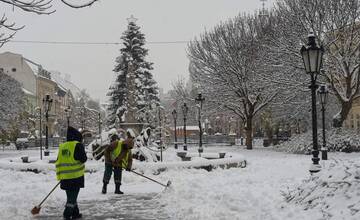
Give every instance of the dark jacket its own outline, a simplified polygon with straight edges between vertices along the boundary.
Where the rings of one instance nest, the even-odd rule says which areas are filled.
[[[80,132],[74,128],[72,127],[68,127],[67,134],[67,141],[77,141],[81,143],[76,143],[74,154],[74,159],[84,163],[87,161],[87,158],[84,146],[82,143],[82,136]],[[60,187],[61,189],[66,190],[72,190],[80,188],[84,188],[84,176],[81,177],[73,179],[61,180]]]

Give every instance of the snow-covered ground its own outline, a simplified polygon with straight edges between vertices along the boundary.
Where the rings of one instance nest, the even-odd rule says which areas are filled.
[[[343,208],[346,201],[346,196],[330,198],[322,197],[331,207],[324,216],[324,208],[321,204],[310,207],[304,205],[301,192],[312,193],[305,190],[296,191],[300,185],[320,184],[325,177],[316,180],[303,182],[311,177],[308,171],[312,156],[306,155],[297,155],[274,151],[270,148],[264,148],[260,147],[250,151],[239,147],[222,147],[205,148],[206,153],[225,151],[234,154],[241,154],[247,161],[247,168],[216,169],[210,172],[202,169],[170,169],[157,175],[147,172],[145,174],[163,183],[171,179],[171,187],[164,190],[164,187],[129,172],[124,172],[122,189],[126,195],[113,195],[113,181],[109,186],[109,193],[105,195],[100,194],[102,183],[102,169],[92,173],[86,173],[85,188],[80,191],[79,200],[80,209],[87,219],[215,219],[274,220],[291,219],[358,219],[359,215],[336,209]],[[59,189],[54,192],[45,203],[39,215],[35,217],[31,216],[30,211],[51,189],[56,184],[55,173],[49,172],[36,174],[31,172],[22,172],[0,168],[0,206],[2,210],[0,219],[61,219],[62,212],[66,197],[64,191]],[[329,154],[330,160],[322,164],[327,176],[331,171],[332,159],[357,162],[358,154],[333,153]],[[164,154],[164,160],[169,161],[177,159],[174,150],[169,148]],[[11,157],[19,157],[23,155],[37,156],[39,151],[22,151],[17,154],[11,152]],[[360,196],[353,196],[352,204],[359,202]],[[292,202],[285,202],[289,197],[293,197]],[[341,169],[337,169],[333,172],[341,173]],[[353,187],[351,192],[357,193]],[[334,201],[338,198],[344,201]],[[357,205],[352,206],[356,211]],[[0,156],[7,151],[0,152]],[[195,152],[197,149],[189,148]],[[101,162],[97,162],[101,168]]]

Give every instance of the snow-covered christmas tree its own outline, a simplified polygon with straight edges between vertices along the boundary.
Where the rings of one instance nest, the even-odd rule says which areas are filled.
[[[148,62],[145,58],[148,54],[148,49],[144,49],[145,41],[145,36],[140,31],[140,27],[135,24],[136,20],[132,15],[128,20],[128,27],[121,37],[123,41],[124,47],[120,49],[120,55],[116,58],[114,71],[116,74],[115,82],[111,85],[108,94],[110,102],[108,108],[108,124],[109,128],[117,127],[115,124],[124,122],[125,118],[124,117],[127,110],[131,107],[136,113],[135,117],[138,122],[147,123],[147,119],[142,112],[153,103],[159,104],[158,89],[156,81],[154,81],[153,76],[151,72],[153,63]],[[129,87],[127,79],[129,71],[133,72],[136,80],[132,81],[136,84]],[[129,106],[128,97],[129,92],[133,94],[135,99],[135,105],[137,106]],[[127,91],[131,88],[134,88],[134,91]]]

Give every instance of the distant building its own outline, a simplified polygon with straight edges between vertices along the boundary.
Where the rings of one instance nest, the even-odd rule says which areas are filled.
[[[347,128],[356,130],[356,131],[360,132],[360,100],[355,100],[353,103],[352,108],[351,108],[345,121],[344,122],[344,127]]]
[[[24,92],[26,98],[25,103],[25,110],[31,114],[33,114],[37,105],[36,97],[37,91],[37,87],[36,78],[37,78],[34,72],[31,68],[29,64],[26,60],[22,55],[9,52],[5,52],[0,54],[0,67],[4,72],[6,74],[10,76],[20,83]]]

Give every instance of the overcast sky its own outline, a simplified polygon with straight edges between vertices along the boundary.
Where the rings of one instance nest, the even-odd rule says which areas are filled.
[[[188,41],[199,35],[206,29],[211,29],[214,25],[233,17],[243,12],[251,12],[262,8],[261,0],[102,0],[89,8],[79,9],[68,8],[54,0],[54,6],[56,13],[49,15],[39,15],[27,13],[0,3],[0,13],[4,11],[10,21],[16,22],[18,26],[25,25],[27,26],[18,32],[13,40],[58,41],[105,42],[121,42],[120,37],[127,27],[127,18],[133,15],[138,18],[137,22],[149,43],[144,46],[149,49],[148,60],[154,63],[153,75],[159,86],[166,91],[171,89],[171,83],[181,76],[188,77],[188,59],[186,53],[186,43],[176,43],[156,44],[152,42]],[[81,88],[86,89],[93,98],[106,101],[106,93],[114,77],[113,68],[115,59],[119,54],[120,45],[78,45],[9,43],[0,48],[0,52],[10,51],[21,54],[27,58],[43,65],[45,69],[59,71],[70,75],[73,82]],[[275,0],[267,0],[266,8],[270,8]]]

